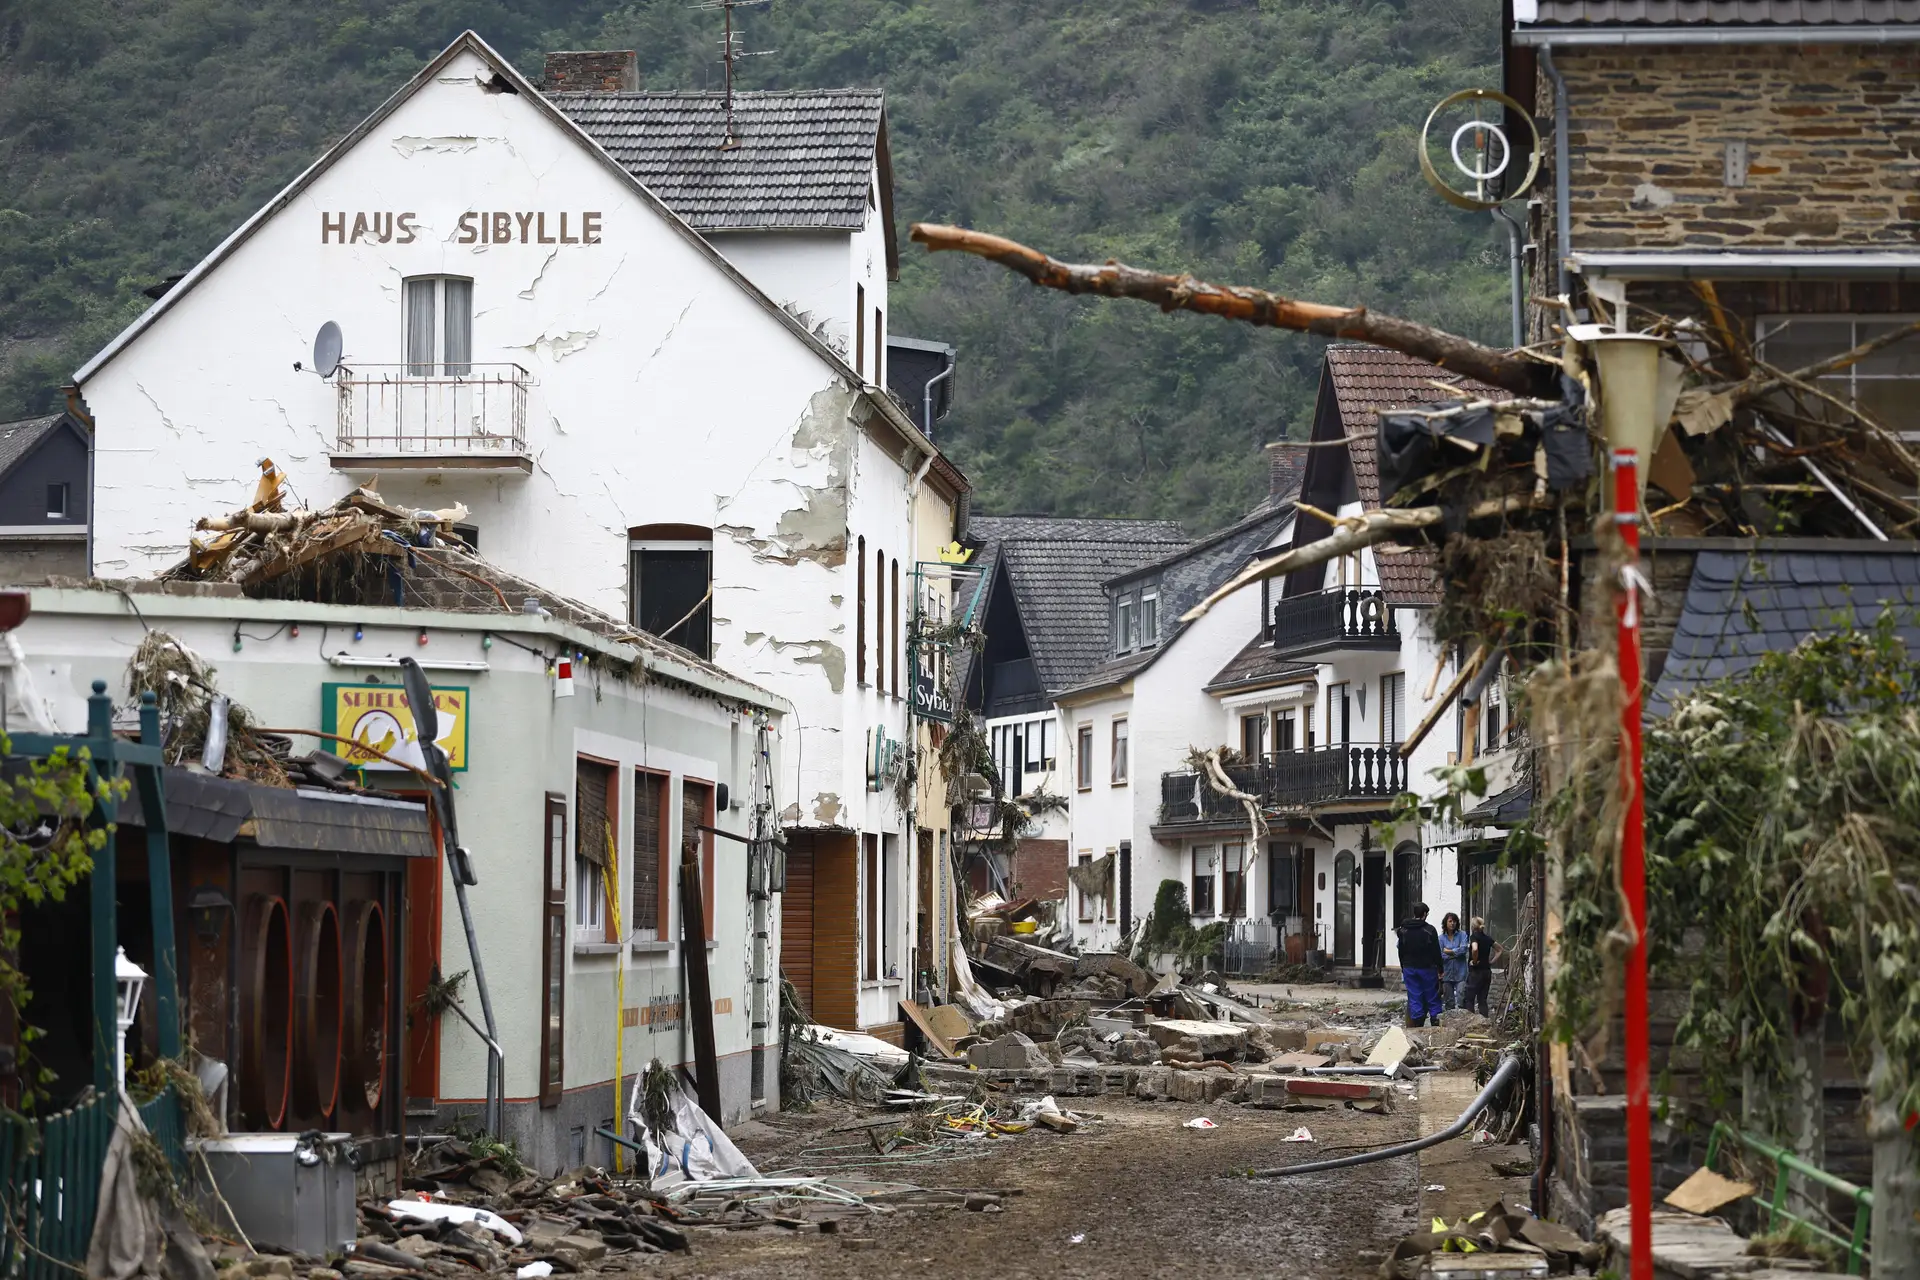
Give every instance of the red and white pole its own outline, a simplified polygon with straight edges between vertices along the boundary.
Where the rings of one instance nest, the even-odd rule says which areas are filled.
[[[1618,669],[1623,690],[1621,760],[1626,809],[1620,852],[1620,873],[1633,939],[1627,959],[1625,985],[1626,1112],[1631,1259],[1631,1280],[1653,1280],[1651,1225],[1653,1195],[1650,1088],[1647,923],[1642,746],[1642,686],[1637,453],[1624,448],[1612,452],[1615,498],[1614,518],[1624,547],[1624,565],[1616,607],[1618,623]]]

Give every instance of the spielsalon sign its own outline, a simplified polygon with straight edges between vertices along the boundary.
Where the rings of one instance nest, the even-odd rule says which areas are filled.
[[[453,242],[461,245],[488,244],[591,245],[601,243],[602,212],[561,210],[469,211],[458,216]],[[365,243],[407,245],[418,239],[422,228],[417,212],[374,211],[370,212],[322,211],[320,215],[320,240],[323,245]]]
[[[426,765],[417,741],[417,731],[405,689],[393,684],[322,684],[322,729],[354,743],[331,742],[328,747],[356,767],[371,770],[394,770],[400,767],[381,756],[418,767]],[[468,769],[469,691],[466,687],[436,687],[432,689],[439,729],[437,743],[447,754],[452,771]]]

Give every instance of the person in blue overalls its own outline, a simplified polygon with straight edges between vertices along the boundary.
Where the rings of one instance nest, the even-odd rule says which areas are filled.
[[[1423,902],[1414,905],[1412,916],[1396,928],[1400,965],[1408,998],[1408,1027],[1424,1026],[1429,1020],[1438,1027],[1442,1010],[1439,987],[1442,958],[1440,940],[1433,926],[1427,920],[1429,906]]]

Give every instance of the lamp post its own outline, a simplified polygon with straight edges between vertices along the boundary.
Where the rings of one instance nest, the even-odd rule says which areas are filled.
[[[1633,937],[1625,972],[1624,1029],[1626,1069],[1626,1113],[1632,1280],[1653,1280],[1651,1217],[1653,1194],[1651,1141],[1646,880],[1642,754],[1640,573],[1638,565],[1642,461],[1651,457],[1665,424],[1660,415],[1660,357],[1666,341],[1642,334],[1608,334],[1589,338],[1599,373],[1602,427],[1609,447],[1614,484],[1614,520],[1624,548],[1620,587],[1616,600],[1618,668],[1622,687],[1621,726],[1621,773],[1626,802],[1619,857],[1620,877]]]
[[[115,962],[115,977],[118,993],[116,1027],[114,1075],[117,1095],[125,1093],[126,1037],[135,1020],[148,973],[128,958],[123,948],[117,948]]]

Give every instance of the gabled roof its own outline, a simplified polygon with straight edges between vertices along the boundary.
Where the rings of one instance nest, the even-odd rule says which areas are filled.
[[[1318,670],[1316,663],[1284,660],[1276,657],[1274,646],[1263,636],[1257,635],[1205,685],[1205,692],[1216,695],[1313,680]]]
[[[1701,551],[1695,558],[1692,576],[1662,673],[1647,701],[1648,715],[1666,715],[1674,701],[1701,684],[1750,670],[1765,654],[1788,652],[1808,636],[1844,625],[1869,626],[1890,606],[1901,610],[1899,629],[1910,653],[1920,659],[1920,622],[1913,611],[1920,608],[1920,548],[1910,544],[1871,544],[1862,548],[1807,551]]]
[[[1535,17],[1516,14],[1517,25],[1629,25],[1652,26],[1860,25],[1920,21],[1920,0],[1538,0]]]
[[[49,415],[0,424],[0,477],[4,475],[31,452],[46,436],[52,433],[66,415],[62,412]]]
[[[431,83],[458,54],[471,53],[490,65],[496,79],[584,148],[644,204],[654,209],[672,230],[828,366],[831,372],[855,388],[864,388],[865,380],[843,357],[743,274],[698,232],[565,115],[507,60],[470,29],[460,35],[381,105],[229,235],[162,296],[75,373],[75,384],[84,383],[155,323],[270,220],[289,207],[313,183],[347,155],[415,94]],[[930,455],[938,452],[917,425],[881,389],[862,398],[918,449]]]
[[[1429,404],[1447,398],[1443,387],[1454,387],[1472,396],[1504,396],[1498,390],[1418,358],[1382,348],[1355,344],[1334,344],[1326,348],[1323,393],[1330,392],[1342,431],[1348,439],[1347,451],[1358,497],[1364,509],[1377,509],[1381,502],[1377,456],[1377,424],[1380,411]],[[1394,603],[1406,605],[1436,605],[1440,597],[1435,575],[1436,559],[1430,549],[1374,557],[1383,589]]]
[[[732,146],[722,147],[728,133],[725,95],[715,93],[607,92],[551,93],[546,96],[634,176],[700,231],[796,229],[859,230],[867,224],[874,166],[879,165],[879,213],[885,224],[889,274],[897,277],[898,253],[893,229],[891,179],[883,96],[877,89],[734,93]]]
[[[1040,682],[1049,699],[1078,682],[1108,654],[1109,622],[1105,582],[1128,571],[1152,562],[1188,540],[1178,524],[1170,521],[1081,519],[1044,516],[973,517],[969,534],[981,541],[982,591],[989,591],[996,575],[1004,574],[1013,593]]]

